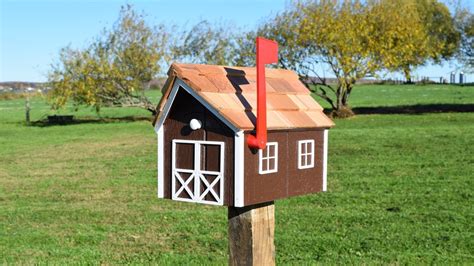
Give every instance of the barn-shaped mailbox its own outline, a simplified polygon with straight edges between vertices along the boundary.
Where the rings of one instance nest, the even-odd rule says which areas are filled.
[[[335,124],[323,113],[323,109],[311,96],[309,91],[299,80],[297,74],[291,71],[278,69],[265,69],[266,77],[266,101],[267,141],[265,149],[256,149],[249,147],[247,139],[254,134],[257,121],[257,74],[256,68],[190,64],[178,64],[174,63],[168,73],[169,77],[163,89],[163,96],[157,108],[158,112],[154,122],[158,140],[158,197],[190,202],[241,207],[291,196],[307,194],[326,190],[326,175],[328,140],[328,129]]]

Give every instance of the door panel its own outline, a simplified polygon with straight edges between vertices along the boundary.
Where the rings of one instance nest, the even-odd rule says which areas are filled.
[[[175,200],[201,203],[219,205],[223,205],[224,193],[224,142],[206,141],[174,140],[172,142],[172,199]]]

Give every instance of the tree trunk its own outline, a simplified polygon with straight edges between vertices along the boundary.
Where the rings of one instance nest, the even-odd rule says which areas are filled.
[[[411,75],[411,71],[409,65],[408,67],[404,67],[403,71],[406,81],[407,84],[411,84],[412,82]]]
[[[344,92],[342,98],[342,103],[344,107],[345,108],[349,108],[348,103],[349,97],[353,87],[351,86],[353,85],[349,84]]]
[[[349,117],[354,116],[354,114],[350,107],[348,106],[348,102],[349,96],[352,90],[352,84],[341,84],[338,89],[336,94],[337,100],[337,107],[331,114],[331,116],[341,118],[345,118]]]
[[[341,86],[343,85],[339,85],[337,90],[336,93],[336,99],[337,97],[336,102],[337,102],[336,109],[336,110],[340,110],[341,109],[343,105],[342,100],[342,95],[344,91],[343,87]]]
[[[147,110],[151,112],[154,117],[157,113],[156,109],[153,107],[148,107]]]

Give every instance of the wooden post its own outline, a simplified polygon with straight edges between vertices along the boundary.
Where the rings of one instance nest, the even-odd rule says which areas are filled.
[[[27,95],[25,101],[25,115],[26,125],[30,125],[30,102],[29,95]]]
[[[274,227],[275,222],[274,215],[274,202],[264,203],[240,208],[232,207],[228,207],[228,224],[229,246],[229,265],[275,265]]]

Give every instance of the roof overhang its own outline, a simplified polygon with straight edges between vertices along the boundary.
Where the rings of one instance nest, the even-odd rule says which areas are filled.
[[[192,96],[221,121],[227,126],[235,133],[242,131],[242,130],[234,125],[230,121],[220,114],[218,110],[212,106],[203,98],[191,88],[182,80],[178,78],[175,78],[170,92],[167,99],[162,99],[165,101],[163,109],[157,116],[157,119],[154,127],[156,132],[162,127],[165,121],[168,116],[176,96],[180,90],[184,90]],[[163,97],[167,97],[164,94]]]

